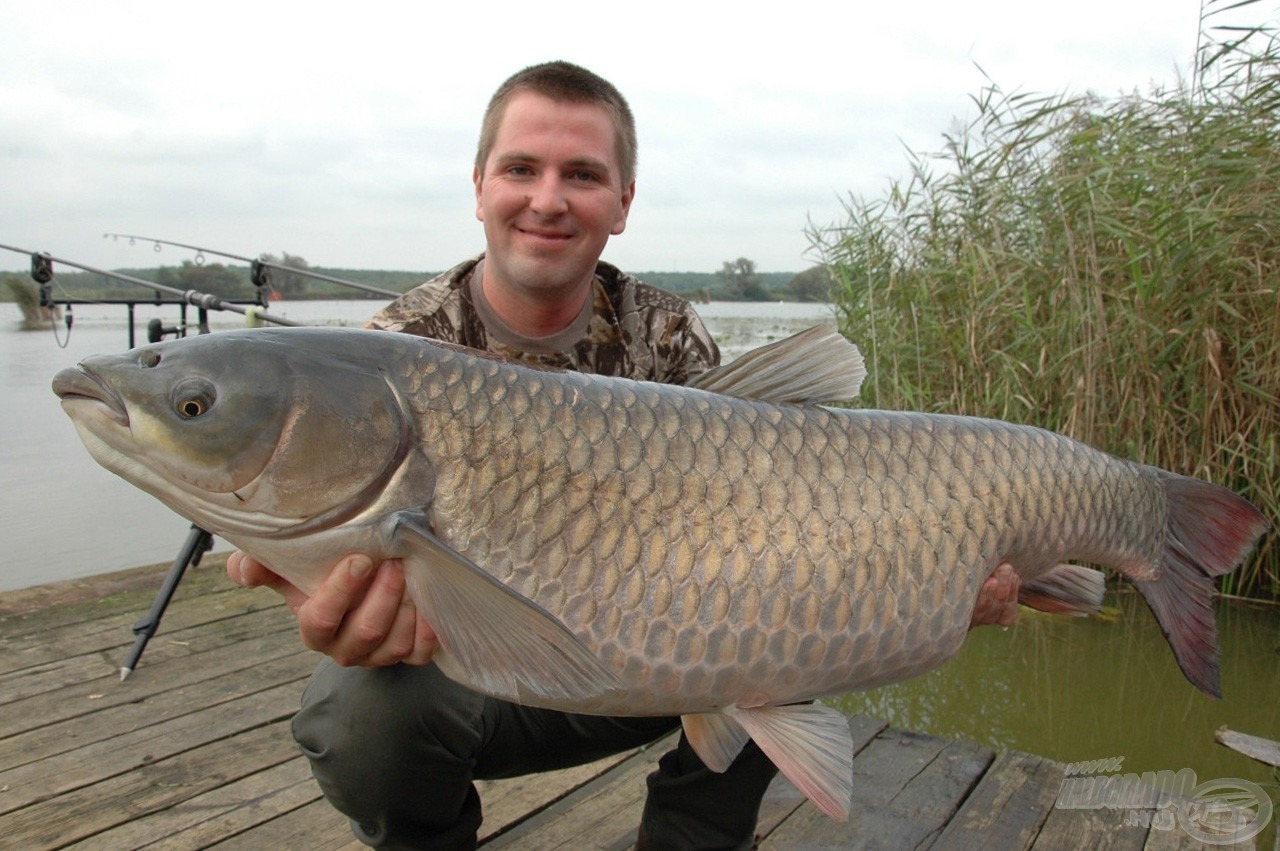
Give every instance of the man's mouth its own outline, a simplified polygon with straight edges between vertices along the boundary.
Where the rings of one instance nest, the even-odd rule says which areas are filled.
[[[524,235],[535,239],[549,241],[567,241],[571,239],[573,235],[567,232],[551,231],[537,229],[516,227],[516,231]]]

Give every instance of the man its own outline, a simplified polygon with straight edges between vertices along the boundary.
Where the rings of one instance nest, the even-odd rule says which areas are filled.
[[[612,85],[583,68],[550,62],[521,71],[498,88],[486,112],[473,173],[479,219],[484,225],[486,252],[403,296],[371,320],[371,327],[430,336],[533,361],[608,375],[680,383],[719,363],[718,350],[688,302],[641,283],[598,260],[609,237],[623,232],[635,191],[635,129],[628,105]],[[430,661],[436,637],[406,596],[403,575],[394,561],[375,566],[366,557],[352,556],[340,562],[310,598],[239,552],[228,561],[228,574],[243,585],[268,585],[282,594],[297,616],[305,645],[328,654],[307,689],[293,729],[328,800],[349,817],[360,840],[379,848],[473,848],[482,813],[472,781],[575,765],[653,740],[679,727],[679,718],[603,718],[522,707],[475,694],[445,678]],[[683,739],[649,778],[649,793],[640,829],[641,842],[655,848],[737,848],[751,846],[760,801],[776,769],[751,742],[724,774],[708,770]],[[1011,617],[1017,584],[1006,576],[983,596],[987,623]]]

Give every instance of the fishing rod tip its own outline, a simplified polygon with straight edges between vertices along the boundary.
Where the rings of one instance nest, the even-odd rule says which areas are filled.
[[[122,682],[126,680],[132,672],[132,668],[128,667],[121,667],[119,674],[120,681]]]

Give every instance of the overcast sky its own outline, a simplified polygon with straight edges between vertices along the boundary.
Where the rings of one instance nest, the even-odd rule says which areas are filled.
[[[1081,0],[1053,3],[940,0],[770,3],[765,15],[736,3],[470,2],[466,13],[431,3],[242,3],[0,2],[0,242],[106,268],[178,263],[192,255],[103,239],[104,232],[138,233],[246,255],[287,251],[323,267],[441,270],[483,248],[469,175],[480,116],[492,90],[515,69],[552,58],[583,64],[617,84],[636,113],[640,143],[637,195],[626,233],[611,240],[604,257],[630,270],[716,271],[724,260],[747,255],[766,271],[796,271],[810,264],[805,224],[835,222],[846,194],[875,195],[907,170],[904,150],[933,151],[990,77],[1004,89],[1046,93],[1094,91],[1107,96],[1173,81],[1189,72],[1200,14],[1200,0]],[[1243,12],[1248,24],[1277,19],[1276,1]],[[0,250],[0,270],[25,270],[26,257]]]

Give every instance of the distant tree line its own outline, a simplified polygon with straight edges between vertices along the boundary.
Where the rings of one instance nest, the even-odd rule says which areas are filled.
[[[637,272],[637,277],[646,282],[698,301],[721,300],[746,301],[828,301],[831,297],[832,278],[826,266],[817,266],[801,272],[759,272],[753,260],[743,257],[724,262],[719,272]],[[211,293],[231,300],[254,300],[257,295],[249,267],[185,260],[178,266],[115,270],[122,274],[180,289]],[[303,257],[283,252],[280,256],[264,255],[262,259],[281,266],[313,271],[324,275],[402,293],[435,276],[439,272],[341,269],[311,266]],[[277,269],[270,269],[270,287],[287,300],[328,299],[362,299],[381,300],[385,297]],[[57,271],[58,292],[86,298],[136,298],[148,295],[140,287],[93,273]],[[0,291],[0,300],[13,300],[11,290]]]

